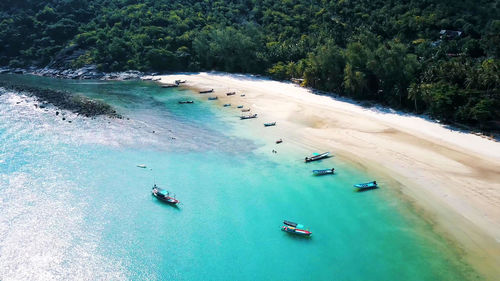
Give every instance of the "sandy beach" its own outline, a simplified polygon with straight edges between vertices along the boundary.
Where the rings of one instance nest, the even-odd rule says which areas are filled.
[[[364,108],[355,103],[317,94],[291,83],[284,83],[250,76],[214,73],[198,73],[160,76],[162,83],[171,83],[177,80],[188,80],[181,86],[199,90],[214,89],[214,94],[219,97],[219,103],[241,104],[259,114],[259,124],[275,120],[280,128],[280,136],[288,142],[292,142],[321,151],[330,151],[376,174],[382,174],[394,180],[401,192],[436,228],[462,249],[468,261],[490,280],[500,276],[500,143],[477,135],[461,132],[423,118],[380,108]],[[233,91],[238,94],[229,97],[224,94]],[[279,136],[270,134],[269,139],[275,139]]]

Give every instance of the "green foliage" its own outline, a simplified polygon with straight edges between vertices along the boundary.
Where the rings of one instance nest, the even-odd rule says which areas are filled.
[[[44,66],[71,46],[80,54],[67,67],[79,67],[89,64],[95,64],[104,71],[133,69],[158,71],[215,70],[267,74],[277,79],[303,78],[304,85],[360,99],[370,99],[402,109],[425,112],[445,121],[466,123],[483,127],[499,119],[499,107],[500,7],[496,0],[467,0],[459,1],[439,0],[375,1],[353,0],[330,1],[318,0],[230,0],[223,1],[152,0],[6,0],[0,2],[0,65],[19,67],[32,65]],[[440,34],[440,30],[461,31],[460,36],[452,32]]]

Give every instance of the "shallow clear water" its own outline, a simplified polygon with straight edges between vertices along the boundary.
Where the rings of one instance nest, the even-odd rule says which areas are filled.
[[[65,90],[104,100],[117,108],[126,118],[122,120],[105,118],[87,119],[64,112],[68,122],[55,115],[56,108],[39,109],[34,107],[34,101],[17,93],[4,92],[0,97],[0,280],[240,280],[464,280],[479,278],[444,238],[433,232],[432,227],[397,196],[395,189],[386,185],[372,192],[355,193],[350,186],[354,183],[369,180],[370,176],[335,158],[309,164],[289,159],[301,159],[302,155],[268,155],[260,151],[261,140],[237,137],[235,126],[247,126],[242,122],[232,122],[234,115],[190,92],[161,88],[150,82],[83,82],[24,76],[1,76],[0,78]],[[291,236],[279,230],[283,218],[306,224],[313,233],[310,239]],[[182,203],[178,208],[160,203],[149,192],[154,181],[174,193]],[[311,177],[311,169],[336,166],[337,176]],[[177,100],[196,99],[194,105],[178,105]],[[147,164],[147,169],[136,168],[136,164]]]

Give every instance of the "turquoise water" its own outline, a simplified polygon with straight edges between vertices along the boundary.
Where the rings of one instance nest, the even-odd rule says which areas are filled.
[[[479,278],[447,241],[432,231],[432,227],[397,196],[395,189],[382,182],[382,188],[370,192],[354,193],[351,184],[372,178],[368,175],[334,157],[319,163],[306,164],[288,159],[301,159],[302,155],[268,155],[259,151],[261,140],[237,137],[235,126],[247,126],[242,122],[231,122],[234,112],[226,111],[190,92],[161,88],[150,82],[83,82],[24,76],[0,76],[5,79],[70,91],[107,101],[126,117],[122,120],[101,118],[86,119],[65,112],[70,124],[55,115],[56,108],[39,109],[16,93],[3,93],[0,100],[0,280],[344,280],[466,280]],[[160,203],[150,193],[153,181],[173,192],[182,203],[178,208]],[[307,225],[313,234],[310,239],[291,236],[279,230],[283,218]],[[336,166],[337,176],[311,177],[311,169]],[[177,100],[196,99],[194,105],[178,105]],[[136,168],[136,164],[147,164],[147,169]]]

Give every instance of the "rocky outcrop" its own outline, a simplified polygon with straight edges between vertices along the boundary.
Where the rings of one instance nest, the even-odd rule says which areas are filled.
[[[114,118],[122,118],[122,116],[115,111],[110,105],[100,101],[90,99],[86,97],[72,94],[68,92],[53,90],[42,88],[37,88],[11,84],[4,82],[0,83],[0,87],[10,90],[23,93],[29,96],[37,97],[40,102],[37,106],[41,108],[46,107],[49,103],[61,109],[65,109],[86,117],[91,117],[103,115]]]

